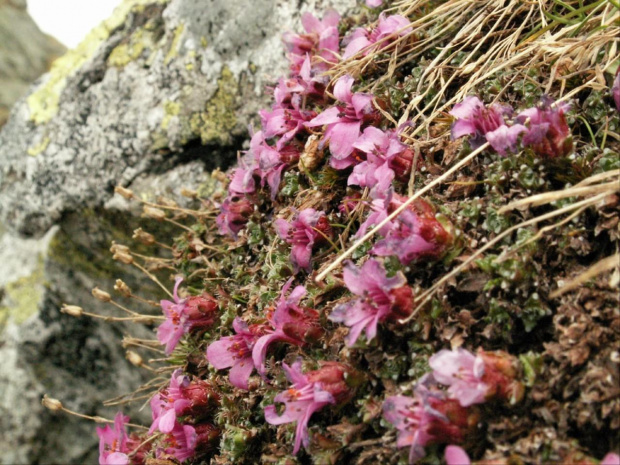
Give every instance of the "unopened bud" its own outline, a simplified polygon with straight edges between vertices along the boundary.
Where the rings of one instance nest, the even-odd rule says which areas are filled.
[[[135,229],[132,238],[139,241],[140,242],[145,245],[151,245],[155,244],[155,237],[151,234],[142,230],[142,228]]]
[[[127,264],[132,264],[134,261],[133,257],[129,254],[121,252],[117,252],[113,254],[113,259],[122,263]]]
[[[123,281],[121,279],[117,279],[115,284],[114,286],[114,290],[123,296],[128,298],[131,297],[131,290],[127,284]]]
[[[58,411],[63,410],[63,406],[61,402],[60,401],[56,399],[50,398],[45,394],[41,402],[44,407],[52,411]]]
[[[63,313],[67,314],[74,317],[81,317],[83,313],[83,309],[81,307],[73,305],[63,304],[60,311]]]
[[[160,209],[152,207],[147,206],[143,206],[143,215],[149,218],[155,219],[160,221],[166,218],[166,215],[164,211]]]
[[[133,365],[139,367],[143,366],[143,360],[141,356],[137,353],[133,351],[127,351],[126,353],[126,357],[129,362]]]
[[[115,253],[119,253],[117,252],[128,254],[130,253],[130,249],[126,246],[121,244],[118,244],[114,241],[112,241],[112,244],[110,248],[110,252]]]
[[[116,186],[114,190],[116,194],[117,193],[123,197],[129,200],[133,198],[134,197],[134,193],[130,190],[120,186]]]
[[[180,192],[182,196],[189,198],[196,198],[198,194],[197,191],[189,189],[183,188],[182,188]]]
[[[95,287],[92,291],[92,295],[97,299],[103,302],[107,302],[111,301],[111,297],[109,293],[106,292],[99,289],[99,288]]]

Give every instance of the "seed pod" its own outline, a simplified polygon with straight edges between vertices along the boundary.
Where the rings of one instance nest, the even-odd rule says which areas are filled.
[[[120,186],[116,186],[114,190],[116,194],[117,193],[123,197],[129,200],[133,198],[134,197],[134,193],[130,190]]]
[[[73,305],[63,304],[60,311],[64,313],[77,318],[81,317],[83,313],[83,309],[81,307]]]
[[[103,302],[110,302],[111,298],[110,294],[106,292],[101,290],[97,287],[95,287],[92,291],[92,295],[97,299]]]
[[[144,363],[142,357],[137,353],[133,351],[127,351],[126,353],[126,357],[129,362],[133,365],[137,367],[141,367]]]
[[[182,188],[180,192],[182,196],[189,198],[196,198],[198,194],[197,191],[189,189],[183,188]]]
[[[142,228],[135,229],[132,238],[139,241],[140,242],[145,245],[152,245],[156,243],[155,237],[151,234],[142,230]]]
[[[154,219],[160,221],[165,219],[166,215],[164,211],[160,209],[152,207],[147,206],[143,206],[143,216]]]
[[[123,281],[121,279],[117,279],[113,289],[124,297],[128,298],[131,297],[131,290],[127,284]]]
[[[61,402],[58,400],[53,398],[49,398],[45,393],[41,402],[44,407],[52,411],[58,411],[63,410],[63,406]]]
[[[128,264],[132,264],[134,261],[133,257],[129,254],[121,252],[117,252],[113,254],[113,259],[122,263]]]

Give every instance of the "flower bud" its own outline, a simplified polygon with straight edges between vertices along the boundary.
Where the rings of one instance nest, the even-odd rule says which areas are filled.
[[[316,237],[316,243],[319,244],[326,242],[328,240],[325,238],[331,238],[333,232],[328,220],[325,215],[321,215],[317,221],[316,226],[315,224],[314,228],[321,233]]]
[[[202,423],[194,426],[196,433],[196,438],[195,447],[197,452],[202,454],[209,451],[213,450],[217,445],[221,432],[217,427],[210,423]]]
[[[134,197],[134,193],[130,190],[120,186],[116,186],[114,190],[116,194],[117,193],[126,199],[130,200]]]
[[[50,398],[45,394],[41,402],[44,407],[52,411],[58,411],[63,410],[64,407],[60,401],[56,399]]]
[[[480,379],[490,387],[487,397],[489,398],[494,397],[509,402],[513,404],[521,401],[524,395],[525,388],[522,382],[518,380],[519,374],[517,367],[518,362],[516,358],[503,351],[486,352],[479,348],[477,355],[484,361],[484,373]]]
[[[142,228],[135,229],[132,238],[139,241],[141,243],[145,245],[152,245],[156,243],[155,237],[151,234],[142,230]]]
[[[327,362],[323,362],[321,367],[317,370],[307,373],[308,382],[320,383],[322,389],[330,393],[338,403],[343,403],[349,400],[353,395],[356,387],[359,383],[359,374],[349,366],[338,362]]]
[[[160,221],[165,219],[166,215],[164,211],[158,208],[151,207],[147,206],[143,206],[143,216]]]
[[[407,182],[409,179],[413,163],[414,155],[410,149],[407,149],[398,153],[391,161],[390,167],[392,168],[395,173],[397,179],[402,182]]]
[[[390,293],[392,300],[390,319],[401,319],[410,316],[414,306],[414,298],[412,289],[407,285],[391,290]]]
[[[322,336],[324,332],[318,321],[319,317],[319,313],[315,310],[310,308],[301,308],[299,312],[292,309],[288,310],[293,320],[283,324],[282,331],[288,336],[301,342],[314,343]]]
[[[131,290],[127,284],[123,281],[121,279],[117,279],[115,284],[113,289],[124,297],[129,298],[132,296]]]
[[[92,291],[92,295],[97,299],[103,302],[110,302],[111,298],[110,294],[106,292],[101,290],[97,287],[95,287]]]
[[[83,309],[81,307],[73,305],[63,304],[60,311],[64,313],[77,318],[81,317],[83,313]]]
[[[192,322],[192,327],[203,327],[210,326],[215,319],[215,316],[219,308],[216,299],[207,293],[204,293],[200,296],[192,296],[187,299],[185,305],[185,313],[190,321]]]
[[[198,379],[195,379],[185,386],[181,386],[181,392],[184,399],[188,400],[192,403],[186,407],[178,414],[181,415],[195,414],[194,415],[211,411],[219,406],[220,400],[220,396],[213,386],[209,382]]]

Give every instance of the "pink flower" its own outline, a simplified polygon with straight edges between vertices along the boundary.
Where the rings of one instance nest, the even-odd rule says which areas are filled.
[[[402,167],[406,159],[412,160],[411,150],[401,142],[398,131],[392,131],[384,132],[377,128],[368,126],[352,147],[367,154],[367,159],[354,167],[353,171],[348,179],[348,184],[374,188],[379,192],[387,192],[397,171],[402,175]],[[378,196],[370,194],[374,199]]]
[[[348,303],[337,306],[328,318],[332,321],[343,323],[351,328],[347,339],[347,346],[353,346],[363,330],[365,330],[367,341],[372,340],[376,335],[378,322],[388,318],[407,317],[411,311],[413,304],[413,294],[410,288],[406,285],[407,281],[404,275],[400,272],[389,279],[382,265],[374,259],[370,259],[359,268],[355,267],[351,262],[347,262],[344,269],[343,275],[346,286],[351,292],[359,297]]]
[[[376,8],[382,5],[383,1],[384,0],[366,0],[365,2],[367,7],[372,8]]]
[[[130,462],[127,454],[131,451],[131,447],[128,443],[128,438],[125,430],[125,426],[129,421],[129,417],[125,416],[120,412],[118,412],[115,419],[113,428],[108,425],[102,428],[97,428],[97,434],[100,440],[99,447],[99,461],[100,465],[128,465]]]
[[[552,158],[567,155],[571,152],[573,147],[571,134],[564,113],[571,107],[563,103],[559,104],[555,107],[551,106],[552,100],[548,98],[543,98],[540,107],[529,108],[523,111],[516,117],[516,121],[527,126],[522,142],[524,146],[531,146],[534,151],[540,155]]]
[[[512,107],[493,104],[488,109],[478,97],[471,96],[464,99],[464,101],[456,105],[449,113],[458,120],[452,125],[452,139],[456,139],[465,135],[471,135],[470,144],[474,149],[481,146],[485,140],[501,155],[506,155],[507,151],[516,153],[518,145],[518,136],[527,130],[523,125],[517,124],[509,127],[505,124],[504,115],[512,114]]]
[[[364,56],[371,52],[381,48],[385,48],[400,37],[404,36],[411,32],[412,28],[408,19],[399,15],[386,16],[385,11],[380,15],[377,27],[369,33],[365,29],[361,28],[356,29],[353,34],[345,39],[347,45],[342,59],[347,59],[355,55],[362,50],[364,50]],[[381,1],[373,0],[368,0],[377,6],[381,5]]]
[[[464,349],[460,348],[452,351],[443,349],[429,359],[429,364],[433,370],[433,378],[440,383],[449,387],[448,392],[451,398],[458,400],[461,405],[465,407],[487,401],[493,398],[514,402],[519,401],[523,396],[524,388],[521,382],[517,380],[517,372],[514,358],[504,352],[486,352],[479,350],[476,356]]]
[[[266,372],[265,361],[268,348],[273,343],[279,341],[303,347],[308,342],[315,341],[321,336],[323,331],[318,321],[319,314],[316,310],[299,306],[300,301],[306,294],[305,286],[297,286],[287,298],[286,295],[292,283],[293,277],[284,286],[274,313],[267,313],[268,320],[274,330],[267,329],[265,335],[259,338],[252,350],[253,365],[257,368],[259,374],[264,377]]]
[[[159,327],[157,333],[158,339],[161,343],[166,345],[165,350],[166,354],[170,355],[183,335],[189,332],[192,328],[199,327],[208,327],[213,323],[216,311],[218,307],[215,299],[207,294],[200,296],[195,296],[184,299],[178,298],[178,288],[183,279],[178,277],[175,283],[173,295],[175,301],[162,300],[160,303],[166,319]]]
[[[207,360],[218,370],[227,368],[231,368],[229,377],[231,384],[241,389],[248,390],[248,380],[255,366],[252,359],[252,350],[259,337],[263,334],[265,329],[264,325],[255,325],[249,326],[242,319],[237,317],[233,322],[233,327],[237,335],[224,337],[210,344],[207,350]]]
[[[620,113],[620,68],[618,68],[611,90],[611,93],[615,103],[616,107],[616,108]]]
[[[432,207],[422,199],[418,199],[407,209],[402,212],[393,220],[388,223],[379,231],[384,238],[378,241],[372,249],[372,253],[379,256],[385,256],[396,255],[404,266],[415,260],[424,257],[433,257],[441,253],[450,241],[451,237],[436,218]],[[356,237],[363,235],[371,225],[378,224],[404,202],[406,198],[390,192],[385,200],[377,199],[373,202],[371,207],[374,211],[360,227]]]
[[[228,196],[220,206],[221,212],[216,218],[216,222],[220,234],[224,235],[228,235],[236,239],[238,234],[245,226],[254,210],[253,204],[243,195],[229,194]]]
[[[450,445],[446,447],[444,454],[445,460],[447,465],[471,465],[471,461],[468,455],[464,449],[458,446]]]
[[[600,465],[620,465],[620,455],[617,454],[612,452],[610,452],[601,460]]]
[[[313,119],[304,124],[309,127],[327,126],[322,144],[329,140],[329,146],[332,157],[329,162],[335,169],[343,169],[356,163],[355,158],[351,156],[354,149],[353,145],[360,135],[360,130],[363,122],[367,122],[373,118],[376,113],[372,106],[373,95],[361,93],[352,93],[351,90],[354,80],[350,75],[344,75],[334,85],[334,96],[344,105],[328,108]]]
[[[151,399],[150,404],[152,412],[153,421],[149,430],[149,435],[158,430],[164,433],[170,433],[174,429],[177,417],[189,407],[191,406],[191,402],[182,396],[181,391],[182,384],[189,384],[189,379],[183,375],[180,369],[173,371],[169,386],[162,391],[154,395]]]
[[[172,457],[176,458],[180,463],[195,456],[197,440],[198,436],[194,427],[189,425],[183,425],[178,422],[175,422],[170,432],[167,433],[162,442],[162,447],[156,448],[155,455],[157,459],[166,459]]]
[[[283,219],[276,219],[274,224],[276,231],[281,239],[292,245],[291,259],[296,274],[301,268],[308,272],[311,271],[311,261],[312,250],[315,245],[324,242],[331,234],[331,229],[324,212],[319,212],[312,208],[301,210],[290,223]]]
[[[274,109],[286,109],[303,110],[304,104],[304,100],[309,101],[321,101],[326,87],[329,82],[329,77],[318,73],[312,70],[310,56],[306,55],[298,75],[295,75],[287,79],[281,78],[274,90]]]
[[[301,21],[306,33],[300,35],[288,32],[283,35],[283,40],[289,53],[289,58],[291,62],[291,71],[298,74],[306,56],[318,57],[314,63],[314,67],[320,71],[325,71],[332,67],[338,60],[339,42],[338,24],[340,19],[339,14],[333,10],[328,10],[321,22],[310,13],[303,13]]]
[[[484,362],[481,357],[476,357],[465,349],[459,348],[453,351],[447,350],[442,350],[429,359],[429,364],[433,370],[433,377],[440,383],[450,387],[448,391],[452,397],[458,400],[462,406],[467,407],[467,406],[484,402],[490,388],[487,384],[482,381],[484,373]]]
[[[337,362],[326,362],[322,368],[304,375],[301,370],[301,360],[297,360],[291,367],[283,362],[283,368],[292,387],[276,395],[274,399],[275,402],[284,403],[285,409],[282,415],[278,415],[274,405],[265,407],[265,420],[272,425],[279,425],[287,423],[296,422],[295,440],[293,454],[298,452],[302,443],[307,450],[310,440],[308,432],[308,423],[313,413],[328,405],[346,401],[351,397],[353,392],[347,383],[348,379],[354,375],[351,369]]]
[[[477,423],[478,415],[477,411],[463,407],[455,400],[445,398],[441,391],[430,391],[423,386],[417,386],[414,398],[403,396],[394,396],[386,398],[383,407],[383,417],[398,429],[397,447],[410,446],[409,463],[414,463],[425,455],[424,447],[428,444],[455,443],[460,443]]]
[[[170,355],[183,335],[189,331],[188,315],[184,312],[185,304],[185,299],[178,298],[178,288],[183,279],[178,277],[175,283],[173,295],[174,295],[174,302],[163,300],[160,303],[166,319],[159,327],[157,333],[158,339],[161,343],[166,345],[165,349],[166,355]]]
[[[304,123],[310,120],[316,116],[316,112],[312,111],[280,108],[277,108],[271,111],[263,110],[259,111],[261,118],[265,138],[269,139],[275,136],[281,136],[276,143],[276,149],[279,151],[284,145],[290,141],[300,132],[305,130]]]

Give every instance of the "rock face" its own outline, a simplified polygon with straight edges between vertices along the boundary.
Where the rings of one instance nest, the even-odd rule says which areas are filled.
[[[61,400],[68,408],[93,415],[112,417],[117,408],[103,409],[100,401],[136,388],[142,379],[138,370],[128,365],[119,342],[122,335],[137,329],[85,319],[74,319],[58,312],[62,301],[79,305],[89,311],[110,312],[88,295],[94,285],[111,291],[115,278],[122,277],[140,294],[151,296],[161,295],[154,285],[112,261],[107,250],[112,239],[128,243],[133,229],[142,223],[138,213],[112,192],[115,185],[122,184],[153,198],[156,194],[176,195],[182,187],[192,188],[206,182],[210,169],[232,165],[247,136],[248,126],[266,100],[262,95],[265,87],[287,71],[280,36],[286,30],[300,30],[300,10],[322,14],[329,6],[343,13],[354,6],[354,0],[275,2],[271,0],[126,0],[110,19],[91,32],[82,44],[55,62],[52,68],[14,108],[9,121],[0,134],[0,394],[0,463],[96,463],[96,438],[92,424],[63,415],[53,415],[42,408],[39,401],[44,393]],[[153,338],[153,328],[143,328],[142,336]],[[169,240],[171,232],[162,230],[160,239]]]
[[[26,10],[26,0],[1,0],[0,5],[0,127],[6,122],[11,107],[21,96],[25,95],[31,83],[49,69],[51,62],[65,52],[65,47],[53,38],[41,32]]]

